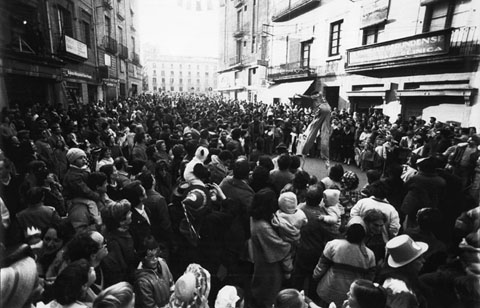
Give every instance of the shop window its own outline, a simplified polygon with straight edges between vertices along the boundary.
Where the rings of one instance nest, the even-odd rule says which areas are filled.
[[[373,44],[379,42],[379,36],[380,38],[384,31],[384,24],[379,24],[369,27],[363,29],[363,36],[362,45],[366,45]]]
[[[341,26],[343,22],[343,20],[341,20],[330,24],[330,29],[329,50],[329,56],[335,56],[340,54],[341,38]]]
[[[312,40],[308,40],[301,43],[301,67],[304,68],[308,68],[310,63],[310,54],[312,42]]]

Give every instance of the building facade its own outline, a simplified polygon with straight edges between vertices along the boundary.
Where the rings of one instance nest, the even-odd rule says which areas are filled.
[[[220,62],[219,67],[218,86],[217,90],[224,96],[233,99],[258,101],[260,93],[268,86],[267,71],[269,50],[270,30],[269,25],[272,12],[272,0],[236,0],[232,1],[221,1],[220,10],[220,22],[219,33],[220,41],[219,48]]]
[[[210,93],[217,88],[218,57],[198,57],[180,56],[164,55],[154,46],[144,45],[143,51],[144,53],[144,71],[145,79],[144,90],[152,93],[165,92],[181,92],[204,93]]]
[[[264,26],[267,44],[265,58],[268,63],[266,82],[259,89],[258,99],[266,103],[280,102],[289,103],[295,93],[306,94],[315,90],[321,91],[333,107],[349,109],[353,111],[365,111],[370,108],[378,108],[395,119],[398,114],[427,118],[433,116],[442,121],[454,121],[466,126],[480,127],[480,105],[478,101],[478,91],[480,80],[478,72],[480,53],[478,21],[480,17],[480,2],[472,0],[367,0],[278,0],[269,4],[269,15]],[[236,88],[244,84],[233,83]],[[229,6],[237,2],[231,0]]]
[[[0,4],[0,12],[7,17],[2,19],[0,34],[1,57],[0,68],[0,101],[2,106],[17,105],[23,109],[36,103],[45,104],[72,104],[116,98],[121,95],[135,94],[141,86],[141,68],[139,58],[138,35],[136,31],[137,16],[135,16],[136,6],[135,0],[81,0],[77,1],[63,0],[45,1],[29,0],[5,1]]]

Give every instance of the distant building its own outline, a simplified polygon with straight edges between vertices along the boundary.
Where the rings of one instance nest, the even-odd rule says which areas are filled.
[[[160,92],[179,92],[208,93],[213,92],[217,85],[218,58],[214,57],[195,57],[183,56],[163,55],[155,46],[144,45],[143,49],[144,61],[144,72],[145,78],[144,91],[155,93]]]
[[[138,0],[85,0],[73,1],[67,0],[45,1],[34,0],[0,1],[0,11],[3,16],[9,16],[0,20],[0,46],[2,46],[0,66],[0,107],[16,104],[22,109],[36,103],[45,104],[60,104],[68,105],[93,101],[114,99],[120,96],[139,93],[141,83],[141,68],[139,56],[139,40],[137,30],[138,19],[136,6]]]
[[[465,126],[474,126],[480,129],[480,106],[478,95],[480,80],[478,69],[480,58],[479,26],[480,14],[480,1],[468,0],[457,1],[435,0],[286,0],[264,1],[269,10],[260,10],[265,16],[255,15],[248,10],[263,1],[246,0],[242,1],[227,1],[225,6],[226,16],[224,24],[242,25],[244,20],[236,23],[231,11],[235,9],[239,15],[242,5],[248,16],[266,20],[267,27],[261,33],[266,35],[268,44],[265,60],[269,62],[266,77],[268,81],[258,88],[258,99],[266,103],[281,102],[288,104],[295,93],[308,94],[315,90],[321,91],[334,108],[347,108],[353,111],[364,112],[372,108],[383,109],[384,113],[394,118],[399,114],[427,119],[432,116],[443,122],[456,121]],[[226,67],[235,72],[235,76],[230,83],[237,95],[248,89],[241,77],[248,69],[251,61],[243,61],[243,55],[255,31],[248,27],[247,35],[233,34],[223,36],[224,45],[231,46],[232,42],[237,42],[236,57],[240,65]],[[226,48],[229,56],[235,48]],[[220,54],[226,59],[226,53],[222,50]]]

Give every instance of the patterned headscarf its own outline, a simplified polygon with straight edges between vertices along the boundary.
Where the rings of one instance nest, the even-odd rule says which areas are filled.
[[[210,290],[210,273],[199,265],[192,262],[187,268],[184,274],[179,278],[175,284],[175,289],[170,298],[169,307],[172,308],[208,308],[208,298]]]

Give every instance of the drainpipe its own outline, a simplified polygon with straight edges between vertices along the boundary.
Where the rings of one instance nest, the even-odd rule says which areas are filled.
[[[95,64],[97,76],[98,79],[99,77],[99,61],[98,57],[99,57],[98,53],[97,38],[97,15],[96,17],[97,9],[94,0],[91,0],[92,14],[94,28],[93,35],[94,41],[93,48],[94,52]],[[97,96],[97,103],[99,99],[99,94],[101,93],[103,94],[101,90],[101,81],[99,86],[98,84],[97,87],[97,93],[96,98]],[[100,90],[99,92],[99,88],[100,86]]]
[[[50,14],[49,4],[48,0],[45,0],[45,9],[47,17],[47,25],[49,38],[50,52],[50,53],[52,57],[54,52],[53,45],[53,40],[51,23]]]

